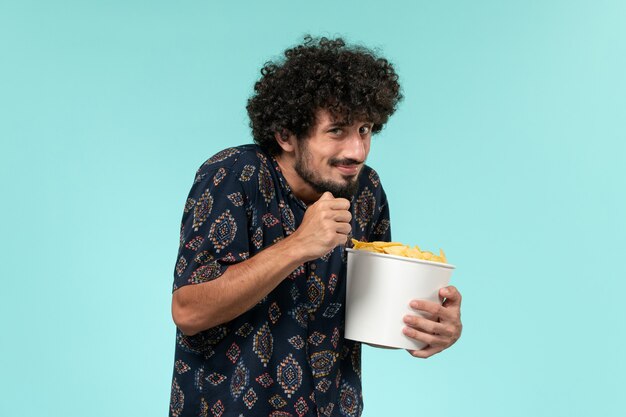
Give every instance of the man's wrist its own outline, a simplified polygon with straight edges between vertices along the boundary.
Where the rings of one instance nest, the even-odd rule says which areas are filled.
[[[311,260],[311,258],[306,252],[303,244],[299,238],[298,232],[295,232],[282,240],[278,243],[281,247],[282,256],[285,256],[289,258],[298,265],[300,265]]]

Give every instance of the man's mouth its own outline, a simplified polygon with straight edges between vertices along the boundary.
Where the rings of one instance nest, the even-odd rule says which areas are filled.
[[[344,175],[348,176],[352,176],[357,174],[359,172],[360,164],[335,164],[334,166]]]

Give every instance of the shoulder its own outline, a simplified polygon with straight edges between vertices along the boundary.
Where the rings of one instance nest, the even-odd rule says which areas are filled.
[[[219,152],[212,156],[203,163],[197,171],[196,176],[196,182],[200,182],[208,177],[212,177],[216,175],[225,175],[227,174],[241,176],[244,178],[251,178],[258,171],[261,166],[265,166],[268,162],[268,158],[258,145],[249,144],[227,148]]]

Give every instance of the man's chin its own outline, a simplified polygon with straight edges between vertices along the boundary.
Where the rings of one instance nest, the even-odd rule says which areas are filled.
[[[361,170],[357,173],[353,175],[338,175],[332,179],[324,180],[316,176],[310,171],[296,164],[296,171],[303,180],[308,184],[317,192],[322,195],[325,192],[331,192],[335,198],[344,198],[349,200],[356,194],[359,184],[358,180]]]
[[[340,183],[334,182],[328,182],[321,184],[317,191],[321,193],[328,191],[332,193],[335,198],[344,198],[350,200],[356,193],[358,189],[358,176],[349,179]]]

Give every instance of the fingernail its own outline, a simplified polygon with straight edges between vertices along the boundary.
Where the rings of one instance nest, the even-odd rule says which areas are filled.
[[[410,304],[411,307],[415,309],[419,308],[419,302],[415,301],[412,301]]]

